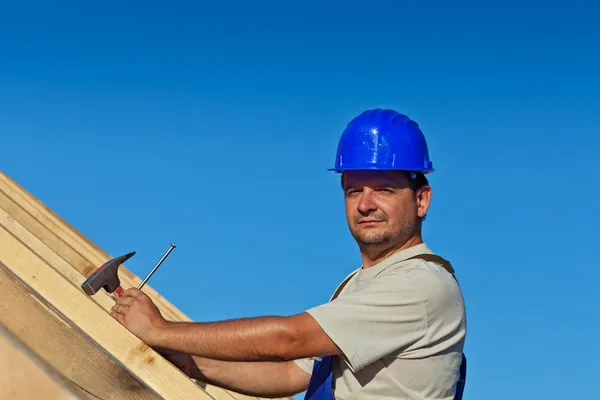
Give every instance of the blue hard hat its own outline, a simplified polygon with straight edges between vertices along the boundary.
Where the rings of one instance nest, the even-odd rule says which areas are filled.
[[[424,136],[417,123],[408,117],[393,110],[379,109],[365,111],[353,119],[347,126],[339,139],[334,168],[327,169],[331,171],[340,172],[347,170],[402,170],[426,173],[434,172],[433,166],[429,156],[428,147]]]

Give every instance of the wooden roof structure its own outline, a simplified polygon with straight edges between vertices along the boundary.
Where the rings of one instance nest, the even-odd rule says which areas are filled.
[[[104,290],[89,298],[79,286],[95,269],[112,257],[87,238],[4,173],[0,171],[0,355],[0,398],[64,400],[79,399],[178,399],[246,400],[255,398],[192,380],[123,327],[108,312],[115,302]],[[153,300],[167,320],[190,321],[191,320],[148,284],[143,289]],[[136,286],[142,280],[123,265],[118,270],[123,288]]]

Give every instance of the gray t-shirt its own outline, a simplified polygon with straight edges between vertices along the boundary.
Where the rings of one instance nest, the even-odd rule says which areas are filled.
[[[344,353],[344,357],[334,357],[334,391],[336,400],[369,399],[452,400],[456,389],[466,333],[466,312],[461,290],[454,277],[439,264],[421,259],[406,260],[418,254],[433,254],[426,244],[420,244],[396,253],[376,265],[364,270],[358,268],[335,300],[307,310]],[[313,361],[307,358],[294,361],[306,373],[311,374]]]

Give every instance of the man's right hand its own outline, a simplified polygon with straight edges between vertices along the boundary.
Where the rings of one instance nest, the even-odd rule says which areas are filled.
[[[154,350],[161,355],[179,369],[185,374],[189,377],[194,379],[198,379],[200,372],[196,363],[191,355],[159,347],[155,347]]]
[[[277,362],[233,362],[214,360],[198,357],[164,348],[154,347],[153,349],[189,377],[196,380],[250,396],[261,397],[289,397],[306,390],[311,377],[300,369],[293,361]]]

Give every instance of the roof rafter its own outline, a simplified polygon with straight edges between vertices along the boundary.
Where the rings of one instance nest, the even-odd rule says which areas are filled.
[[[66,396],[71,392],[84,399],[113,398],[131,400],[157,398],[172,399],[255,400],[259,398],[244,395],[210,385],[201,386],[189,378],[113,319],[108,312],[114,303],[112,297],[102,291],[91,297],[84,294],[79,286],[97,267],[112,257],[100,248],[12,179],[0,171],[0,329],[11,336],[33,358],[62,380]],[[154,290],[149,284],[143,289],[152,299],[166,318],[175,321],[191,321],[188,317]],[[142,280],[124,266],[119,267],[119,275],[124,288],[136,286]]]

